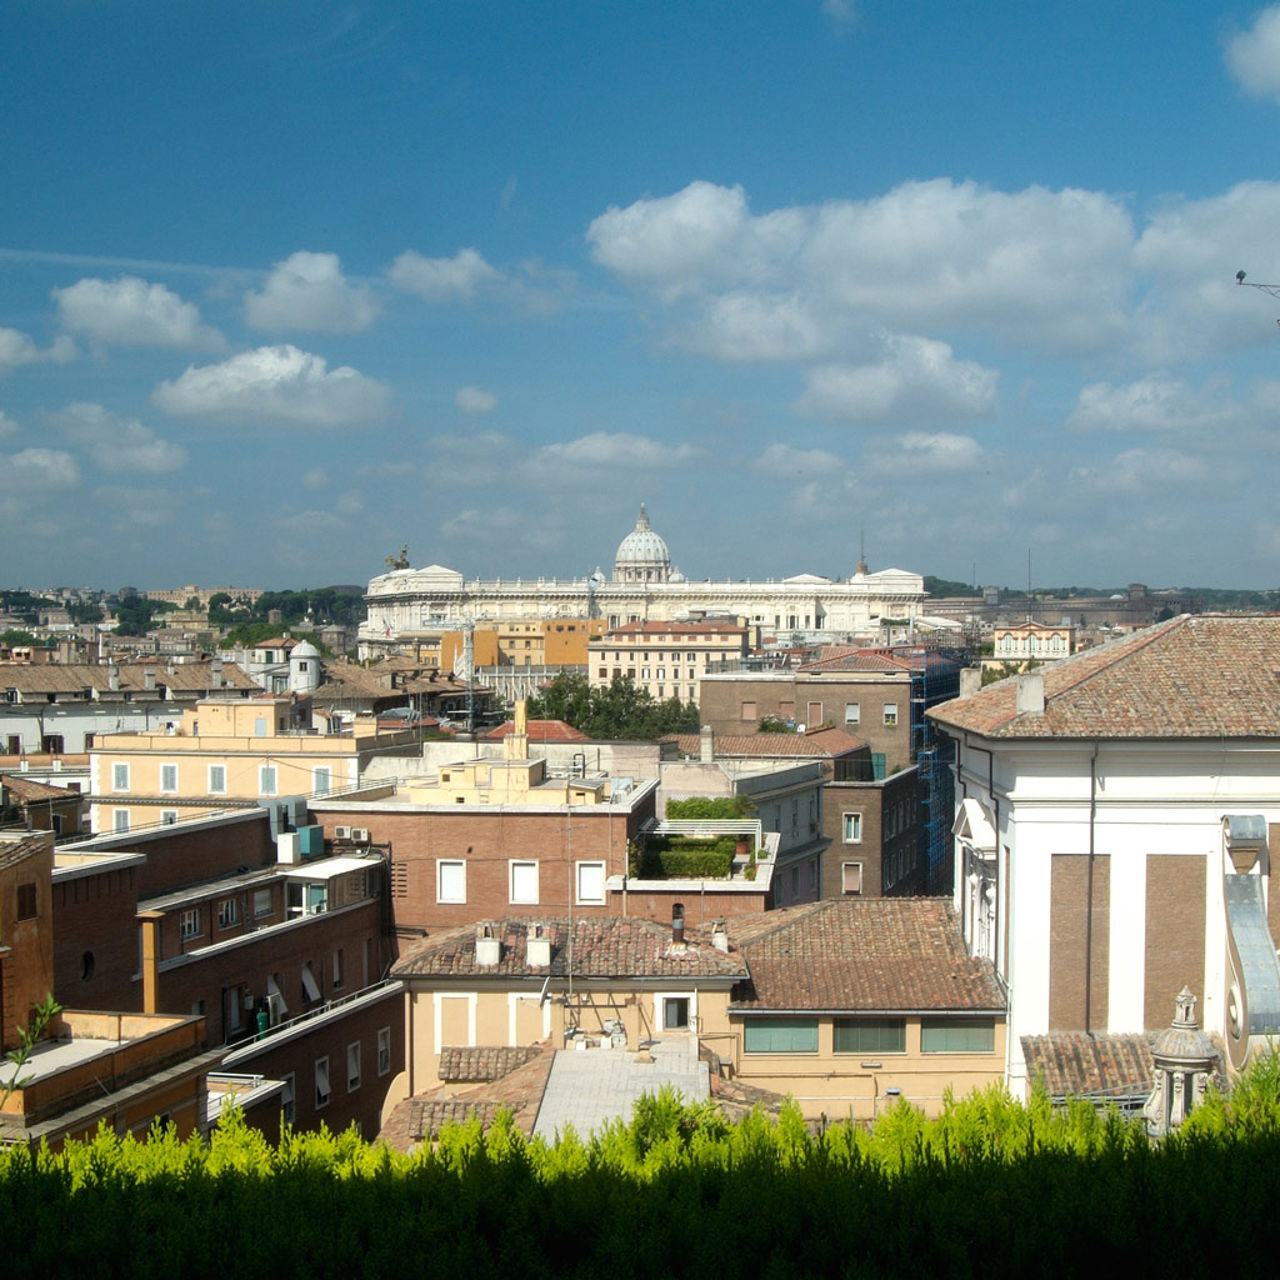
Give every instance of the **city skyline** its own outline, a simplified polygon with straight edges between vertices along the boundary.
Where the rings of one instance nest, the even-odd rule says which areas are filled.
[[[0,154],[16,195],[0,207],[0,516],[8,584],[164,587],[215,581],[276,588],[367,582],[406,543],[414,567],[440,562],[473,578],[606,574],[641,501],[689,578],[849,577],[864,535],[869,566],[1021,587],[1030,548],[1036,584],[1267,587],[1280,577],[1280,524],[1257,477],[1275,457],[1277,301],[1236,283],[1280,282],[1280,187],[1260,161],[1280,119],[1280,6],[1218,5],[933,6],[823,0],[785,5],[344,5],[100,6],[70,0],[16,11],[0,61]]]

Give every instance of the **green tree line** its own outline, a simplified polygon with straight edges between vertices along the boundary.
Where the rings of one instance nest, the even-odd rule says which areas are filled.
[[[607,686],[591,687],[585,675],[561,673],[537,695],[528,700],[527,709],[530,718],[563,720],[592,738],[608,740],[653,740],[668,734],[695,732],[699,729],[698,709],[694,703],[683,703],[676,697],[660,702],[628,677],[615,676]]]
[[[1212,1094],[1182,1130],[1154,1144],[1138,1122],[1079,1103],[1055,1111],[1042,1093],[1025,1106],[997,1087],[946,1103],[936,1120],[899,1101],[871,1128],[838,1123],[815,1135],[791,1103],[774,1122],[757,1111],[732,1124],[709,1102],[689,1107],[668,1091],[639,1101],[630,1123],[614,1122],[586,1141],[568,1131],[554,1144],[525,1139],[505,1111],[485,1133],[477,1122],[452,1126],[411,1157],[362,1141],[356,1133],[286,1134],[275,1147],[233,1114],[206,1142],[155,1130],[147,1143],[106,1130],[57,1154],[18,1147],[0,1151],[0,1219],[7,1223],[6,1274],[100,1276],[696,1276],[700,1277],[1077,1275],[1118,1273],[1235,1276],[1274,1275],[1280,1119],[1274,1065],[1227,1101]]]

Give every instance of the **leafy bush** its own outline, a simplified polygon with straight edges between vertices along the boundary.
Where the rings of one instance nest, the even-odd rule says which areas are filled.
[[[682,799],[668,799],[666,805],[666,818],[673,820],[736,820],[748,817],[754,812],[754,806],[747,797],[739,795],[724,797],[689,797]]]
[[[638,853],[631,874],[643,878],[655,879],[674,878],[729,878],[736,847],[736,837],[731,835],[707,839],[677,835],[650,838]]]

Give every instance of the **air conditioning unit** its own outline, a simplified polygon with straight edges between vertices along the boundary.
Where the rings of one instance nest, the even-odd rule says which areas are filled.
[[[358,843],[369,843],[369,830],[362,828],[351,828],[350,835],[352,840]]]
[[[338,840],[348,840],[352,838],[352,831],[351,827],[339,825],[334,827],[334,838]]]

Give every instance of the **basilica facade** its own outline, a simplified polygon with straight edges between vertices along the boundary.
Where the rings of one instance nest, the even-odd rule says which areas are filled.
[[[371,579],[365,598],[369,614],[359,633],[360,656],[373,656],[444,630],[519,618],[543,619],[578,618],[603,619],[610,628],[633,622],[663,622],[700,615],[728,615],[759,625],[768,634],[833,640],[875,637],[883,623],[918,618],[926,596],[921,575],[893,568],[871,573],[861,561],[848,580],[803,574],[780,580],[724,582],[690,581],[673,566],[666,542],[652,527],[643,505],[635,525],[618,546],[611,578],[598,569],[588,577],[575,579],[466,579],[462,573],[439,565],[393,570]]]

